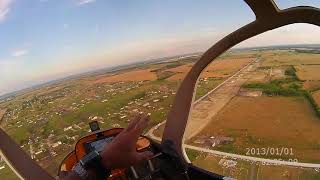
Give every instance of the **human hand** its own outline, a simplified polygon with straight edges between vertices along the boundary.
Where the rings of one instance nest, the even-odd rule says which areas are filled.
[[[153,155],[153,153],[149,151],[144,152],[140,152],[140,153],[136,151],[136,143],[139,137],[143,131],[146,127],[148,122],[150,119],[149,115],[144,114],[140,114],[133,118],[127,128],[125,129],[119,134],[113,140],[102,152],[101,155],[102,159],[102,163],[106,169],[123,168],[128,167],[137,163],[141,161],[150,159]]]

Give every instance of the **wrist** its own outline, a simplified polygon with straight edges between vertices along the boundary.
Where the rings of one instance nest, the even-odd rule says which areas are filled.
[[[105,168],[111,170],[112,168],[112,164],[109,162],[111,162],[110,157],[108,154],[104,153],[102,153],[101,156],[101,162],[104,167]]]

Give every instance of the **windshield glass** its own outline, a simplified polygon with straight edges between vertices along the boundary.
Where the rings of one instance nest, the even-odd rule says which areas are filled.
[[[320,177],[318,171],[320,160],[316,155],[320,152],[318,139],[320,126],[319,105],[319,90],[320,80],[316,72],[320,70],[320,38],[320,28],[313,25],[303,24],[293,24],[260,35],[243,42],[222,55],[214,61],[201,73],[196,91],[196,97],[185,134],[186,151],[189,158],[194,164],[204,169],[238,179],[245,179],[249,178],[260,179],[268,178],[275,179],[298,179],[302,178],[311,179],[316,179]],[[294,162],[295,166],[289,165]]]

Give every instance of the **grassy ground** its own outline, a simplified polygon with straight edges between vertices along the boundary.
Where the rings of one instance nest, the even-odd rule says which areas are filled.
[[[222,78],[208,78],[204,79],[201,79],[198,83],[196,91],[196,96],[195,98],[196,100],[203,96],[216,87],[223,82],[224,79]]]
[[[263,67],[285,66],[292,65],[311,65],[320,64],[319,57],[320,59],[320,55],[318,54],[302,53],[298,53],[294,51],[279,51],[273,50],[271,51],[265,51],[261,52],[261,57],[263,61],[262,66]]]
[[[320,76],[318,72],[319,72],[320,66],[320,65],[298,65],[300,66],[295,66],[297,76],[300,80],[307,81],[305,80],[315,81],[320,80]]]
[[[0,177],[5,178],[5,180],[19,180],[19,179],[14,173],[8,166],[5,166],[5,169],[0,170]]]
[[[198,157],[201,153],[195,150],[190,149],[186,149],[186,153],[190,161],[193,162],[197,159],[195,158],[199,158]]]
[[[244,97],[237,97],[232,100],[227,107],[223,108],[213,119],[213,123],[208,126],[196,137],[192,141],[200,137],[217,137],[222,136],[231,137],[234,139],[232,142],[214,147],[214,149],[227,152],[245,155],[251,155],[251,153],[247,154],[247,148],[265,148],[269,147],[278,148],[284,147],[293,148],[293,155],[279,154],[252,154],[252,156],[256,156],[264,158],[270,158],[293,159],[297,158],[301,162],[320,162],[320,160],[316,155],[319,151],[319,142],[317,137],[320,136],[317,129],[320,129],[320,122],[307,101],[303,98],[291,97],[260,97],[256,98]],[[197,146],[202,146],[211,147],[211,144],[193,144]],[[264,111],[267,106],[268,111]]]
[[[250,163],[245,161],[236,161],[238,162],[236,166],[231,168],[225,167],[221,164],[219,164],[220,160],[223,159],[223,158],[204,153],[204,154],[199,155],[193,162],[194,165],[203,169],[219,174],[229,177],[235,178],[238,179],[247,179],[248,175],[248,170],[250,167]]]
[[[263,93],[269,96],[303,96],[308,92],[301,88],[301,83],[292,79],[286,79],[282,80],[273,80],[267,83],[256,83],[246,84],[241,87],[246,88],[247,88],[263,90]]]
[[[300,168],[284,166],[267,165],[263,165],[259,163],[253,164],[250,162],[239,160],[237,160],[237,164],[233,167],[224,167],[221,163],[222,159],[228,160],[228,158],[224,158],[204,153],[199,155],[194,159],[193,164],[199,167],[212,172],[237,179],[242,180],[246,180],[251,178],[250,174],[252,170],[252,166],[256,166],[255,171],[252,172],[257,175],[252,177],[255,179],[262,180],[272,180],[276,179],[291,180],[317,180],[320,178],[320,174],[313,169],[309,168]]]
[[[313,94],[313,92],[318,89],[306,88],[305,87],[304,81],[301,80],[297,74],[298,73],[296,69],[298,69],[291,66],[285,70],[285,75],[289,76],[287,77],[289,78],[282,79],[270,80],[269,82],[265,83],[253,83],[245,84],[244,83],[243,88],[256,89],[262,90],[265,95],[270,96],[285,96],[289,97],[292,96],[299,97],[303,97],[307,99],[310,103],[318,116],[320,117],[320,111],[319,104],[316,102],[317,100]]]

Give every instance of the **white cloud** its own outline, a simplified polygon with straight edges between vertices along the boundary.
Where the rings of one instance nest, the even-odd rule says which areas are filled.
[[[93,3],[97,1],[95,0],[77,0],[77,5],[84,5],[89,3]]]
[[[18,57],[23,56],[29,53],[29,50],[25,49],[19,49],[12,52],[12,54],[13,57]]]
[[[0,0],[0,23],[6,20],[8,14],[11,10],[11,7],[13,0]]]

